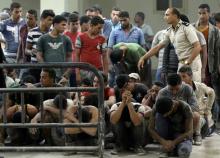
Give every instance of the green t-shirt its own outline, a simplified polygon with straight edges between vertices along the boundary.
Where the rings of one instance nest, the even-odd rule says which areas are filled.
[[[44,62],[66,62],[66,57],[68,53],[72,53],[72,45],[71,41],[68,36],[63,35],[59,35],[59,36],[55,38],[50,36],[49,34],[45,34],[39,38],[37,45],[37,50],[42,53],[43,58]],[[56,76],[58,77],[62,76],[62,75],[64,71],[63,69],[56,69]]]
[[[125,63],[126,63],[129,70],[136,70],[137,69],[137,65],[140,58],[144,55],[145,55],[146,51],[145,49],[138,44],[136,43],[119,43],[115,45],[114,44],[113,49],[117,49],[121,47],[119,46],[126,45],[127,49],[124,59]],[[137,71],[133,71],[135,72]]]
[[[39,40],[37,44],[37,49],[40,53],[41,51],[43,55],[44,62],[65,62],[66,60],[67,53],[71,53],[72,51],[72,44],[70,40],[67,36],[63,35],[59,35],[59,36],[55,38],[50,36],[49,34],[45,34],[39,38]]]

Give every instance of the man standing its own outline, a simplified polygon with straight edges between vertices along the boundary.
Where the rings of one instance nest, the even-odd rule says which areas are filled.
[[[20,35],[20,29],[25,23],[25,19],[24,21],[21,17],[22,13],[22,8],[20,4],[16,2],[13,2],[10,7],[10,13],[11,17],[9,19],[5,20],[0,23],[0,31],[3,35],[6,43],[6,46],[4,52],[6,59],[7,62],[10,63],[16,63],[16,55],[18,48]]]
[[[110,21],[112,25],[112,30],[115,29],[117,29],[121,27],[121,25],[119,21],[119,14],[121,10],[121,9],[117,7],[113,7],[111,12],[111,16],[110,14],[111,18]]]
[[[165,13],[165,14],[164,18],[168,24],[172,25],[172,26],[168,28],[163,41],[162,41],[154,47],[149,50],[140,60],[138,65],[140,69],[141,67],[142,69],[145,60],[146,60],[157,53],[161,49],[171,42],[173,44],[177,54],[179,61],[179,68],[183,65],[190,65],[193,71],[194,76],[194,80],[199,81],[201,81],[201,70],[202,66],[201,61],[199,54],[201,49],[196,33],[192,25],[189,24],[180,20],[180,12],[175,8],[168,8]]]
[[[37,26],[37,12],[38,11],[30,9],[32,10],[28,10],[27,14],[26,15],[26,24],[21,27],[20,32],[20,39],[18,48],[17,57],[17,63],[22,63],[29,62],[30,60],[30,56],[27,56],[25,55],[26,43],[28,32],[32,29]]]
[[[219,30],[209,22],[210,16],[210,8],[208,4],[202,4],[198,7],[199,17],[199,18],[195,25],[196,28],[201,32],[202,32],[206,40],[208,49],[208,59],[206,69],[206,77],[205,84],[207,84],[207,86],[211,86],[214,88],[216,95],[216,100],[219,106],[220,106],[220,85],[219,87],[220,81],[220,60],[219,56],[220,52],[220,37]]]
[[[53,28],[51,32],[40,37],[37,46],[37,50],[38,50],[37,54],[37,58],[38,62],[70,62],[71,60],[72,48],[72,44],[69,38],[66,36],[62,34],[65,30],[66,29],[67,21],[63,16],[58,15],[54,17],[53,22]],[[56,74],[58,79],[65,78],[67,78],[68,71],[66,69],[65,73],[63,70],[57,69],[57,74]]]
[[[77,38],[76,45],[76,62],[85,62],[95,66],[98,69],[104,72],[105,75],[109,74],[108,73],[108,60],[106,52],[106,48],[107,46],[105,37],[101,35],[100,34],[104,24],[104,20],[100,17],[96,16],[91,19],[91,22],[90,27],[88,31],[80,34]],[[76,69],[76,79],[79,84],[81,79],[92,75],[88,72],[82,70],[80,75],[79,70],[80,69]]]
[[[153,40],[154,34],[151,27],[148,25],[144,23],[145,18],[145,14],[142,12],[137,12],[135,15],[134,21],[137,26],[138,27],[142,30],[145,38],[146,44],[146,48],[148,51],[151,47],[151,44]]]
[[[145,46],[145,42],[144,35],[142,31],[142,30],[137,27],[132,25],[130,22],[130,17],[128,12],[126,11],[121,11],[119,14],[119,20],[121,24],[121,27],[117,29],[112,30],[112,31],[109,38],[108,45],[108,55],[110,56],[111,53],[113,49],[113,46],[121,42],[128,43],[136,43],[143,47]],[[116,76],[114,68],[112,67],[110,70],[109,80],[109,84],[112,88],[115,84],[115,76]],[[111,62],[109,60],[110,64],[111,66]]]

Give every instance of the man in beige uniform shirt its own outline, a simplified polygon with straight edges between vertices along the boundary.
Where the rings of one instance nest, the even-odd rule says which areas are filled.
[[[139,61],[138,65],[139,69],[144,67],[143,66],[145,60],[146,60],[157,53],[158,51],[164,47],[170,42],[173,44],[177,54],[179,61],[179,68],[183,65],[190,65],[193,71],[193,76],[194,76],[193,80],[201,82],[201,68],[202,66],[200,57],[199,52],[200,54],[201,47],[197,36],[195,30],[192,25],[189,24],[180,20],[180,12],[175,8],[168,8],[165,13],[164,19],[166,20],[167,24],[173,25],[167,29],[164,39],[158,44],[154,47],[149,50]]]

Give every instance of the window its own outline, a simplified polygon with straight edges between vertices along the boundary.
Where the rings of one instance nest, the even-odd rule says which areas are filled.
[[[155,8],[159,11],[163,11],[167,9],[168,7],[183,8],[183,0],[157,0],[156,3],[157,3],[156,6],[158,8]]]

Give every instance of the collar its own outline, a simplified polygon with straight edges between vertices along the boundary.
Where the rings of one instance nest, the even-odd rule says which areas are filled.
[[[193,85],[192,84],[193,91],[196,91],[197,88],[195,83],[196,82],[192,81]]]
[[[175,31],[177,31],[180,26],[181,26],[183,21],[181,20],[180,19],[175,28],[172,26],[172,29]]]

